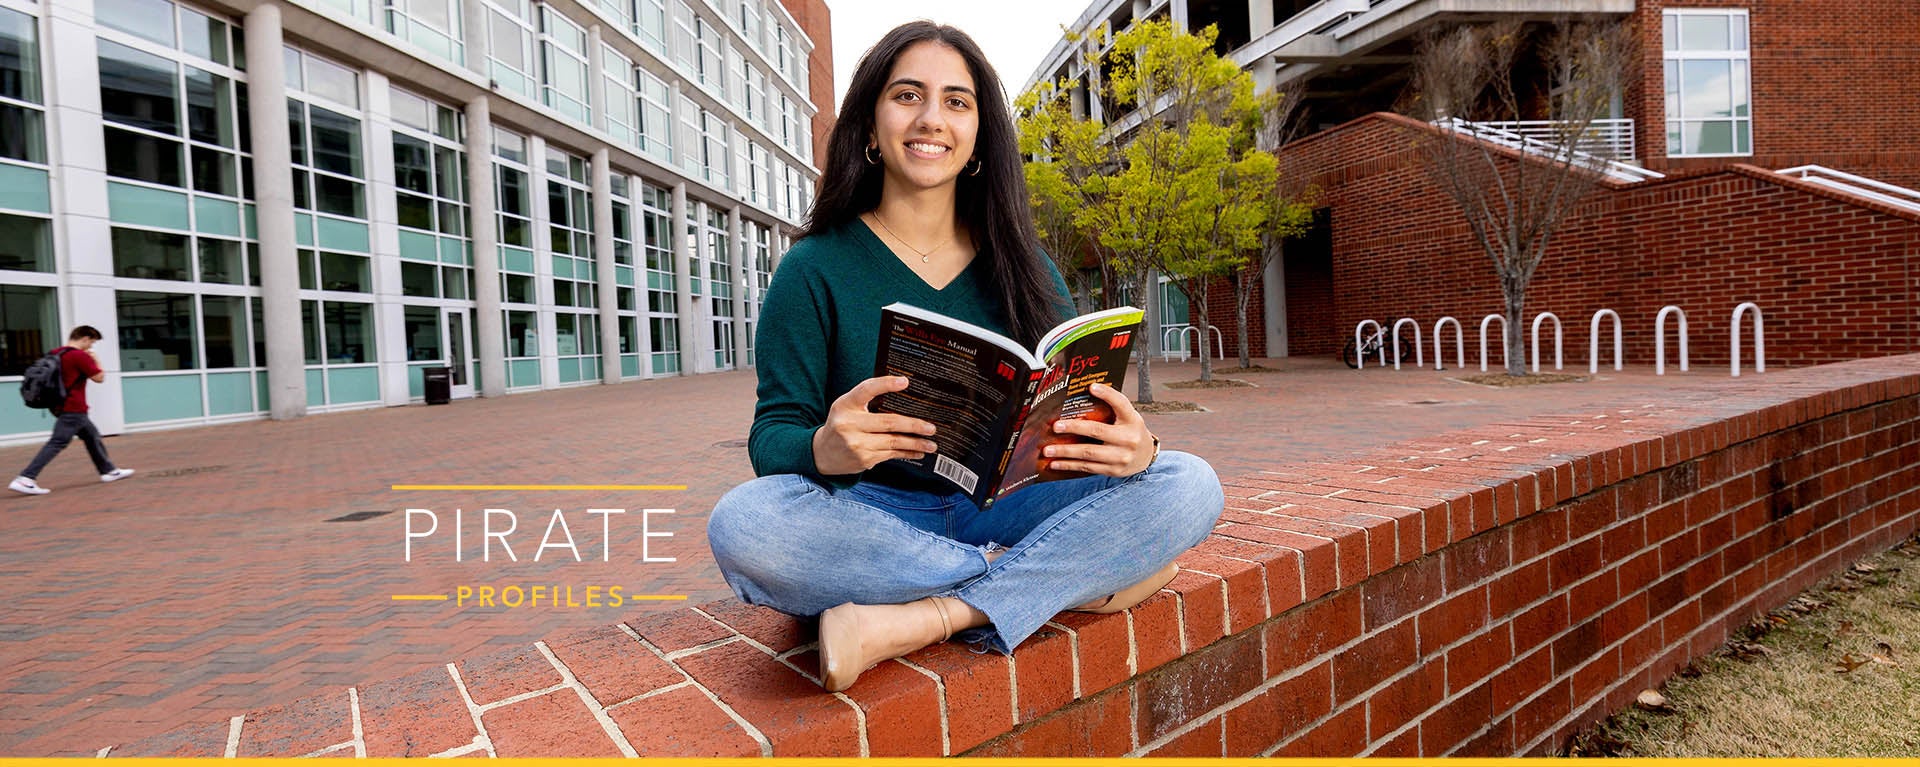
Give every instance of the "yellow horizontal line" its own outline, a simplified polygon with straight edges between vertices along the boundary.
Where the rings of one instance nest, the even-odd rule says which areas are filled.
[[[395,491],[683,491],[687,489],[687,485],[680,485],[554,484],[397,484],[390,487]]]
[[[411,595],[397,594],[391,596],[392,601],[445,601],[450,598],[446,595]]]
[[[688,599],[688,595],[662,595],[642,594],[626,596],[626,599],[633,601],[683,601]]]

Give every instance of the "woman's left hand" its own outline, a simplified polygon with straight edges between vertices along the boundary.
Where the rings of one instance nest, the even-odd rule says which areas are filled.
[[[1062,419],[1055,422],[1055,433],[1078,435],[1095,439],[1096,443],[1061,444],[1049,445],[1044,448],[1046,457],[1052,459],[1049,468],[1066,471],[1079,471],[1114,477],[1125,477],[1144,471],[1153,461],[1156,451],[1155,441],[1139,413],[1123,393],[1105,384],[1093,384],[1088,391],[1113,409],[1115,416],[1114,424],[1108,424],[1088,419]]]

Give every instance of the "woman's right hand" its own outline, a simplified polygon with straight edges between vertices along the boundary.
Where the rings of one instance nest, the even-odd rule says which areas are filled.
[[[902,415],[870,412],[869,407],[872,400],[883,393],[902,391],[908,387],[908,378],[901,376],[885,376],[866,379],[833,402],[829,409],[826,422],[814,432],[812,447],[816,468],[821,474],[830,476],[858,474],[886,460],[899,459],[917,460],[937,450],[937,445],[930,438],[936,431],[932,423]]]

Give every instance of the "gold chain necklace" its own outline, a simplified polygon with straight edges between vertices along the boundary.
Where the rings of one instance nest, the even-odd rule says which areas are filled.
[[[876,210],[871,213],[873,217],[889,235],[907,247],[922,259],[923,264],[930,263],[930,253],[938,251],[952,241],[952,237],[933,248],[923,252],[916,248],[910,243],[896,233],[885,223]]]

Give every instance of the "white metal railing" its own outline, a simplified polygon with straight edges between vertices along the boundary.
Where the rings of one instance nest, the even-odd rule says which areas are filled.
[[[1761,310],[1757,304],[1752,302],[1743,302],[1735,307],[1732,314],[1731,331],[1731,377],[1738,377],[1741,372],[1741,319],[1744,312],[1751,310],[1752,314],[1754,349],[1754,373],[1761,373],[1765,371],[1764,355],[1763,324]]]
[[[1531,325],[1531,340],[1532,372],[1536,373],[1540,372],[1540,362],[1541,356],[1539,347],[1541,324],[1543,320],[1551,319],[1553,324],[1554,338],[1554,370],[1563,370],[1562,358],[1563,338],[1562,326],[1558,316],[1550,312],[1543,312],[1536,316]]]
[[[1685,313],[1679,306],[1669,305],[1659,310],[1655,322],[1656,344],[1656,375],[1664,375],[1666,358],[1665,331],[1667,317],[1671,314],[1678,316],[1678,340],[1680,359],[1680,371],[1688,372],[1688,354],[1687,321]]]
[[[1424,355],[1422,347],[1421,330],[1417,321],[1411,318],[1402,318],[1394,322],[1390,333],[1393,346],[1393,363],[1396,370],[1400,369],[1403,354],[1400,343],[1400,328],[1404,325],[1412,325],[1414,336],[1413,346],[1416,353],[1416,368],[1424,368]]]
[[[1191,325],[1176,325],[1164,328],[1162,340],[1162,351],[1163,361],[1173,360],[1177,353],[1179,360],[1184,361],[1193,353],[1204,355],[1204,340],[1198,327]],[[1218,327],[1209,325],[1208,329],[1216,347],[1215,360],[1225,360],[1223,334]],[[1199,347],[1197,351],[1186,344],[1188,331],[1192,331],[1194,341]],[[1176,349],[1173,343],[1177,338],[1182,344]]]
[[[1797,178],[1905,209],[1920,212],[1920,191],[1895,185],[1817,165],[1806,165],[1775,171],[1779,174]]]
[[[1453,118],[1444,118],[1434,122],[1437,126],[1482,140],[1540,156],[1558,159],[1569,151],[1558,144],[1518,133],[1498,126],[1511,123],[1475,123]],[[1663,178],[1663,174],[1583,151],[1577,147],[1571,150],[1572,162],[1621,181],[1632,182]]]
[[[1443,364],[1444,358],[1442,332],[1447,323],[1451,323],[1455,329],[1456,367],[1465,368],[1464,353],[1464,332],[1458,320],[1451,316],[1445,316],[1436,321],[1433,332],[1436,354],[1436,370],[1444,370]]]
[[[1620,317],[1614,310],[1603,308],[1593,315],[1590,325],[1590,346],[1589,353],[1590,365],[1589,370],[1590,374],[1597,374],[1599,368],[1601,320],[1611,316],[1613,333],[1613,370],[1618,371],[1622,370],[1623,360],[1622,325]]]
[[[1574,141],[1575,149],[1590,155],[1618,162],[1628,162],[1635,158],[1635,122],[1630,119],[1603,119],[1593,121],[1583,133]],[[1549,144],[1557,144],[1564,131],[1561,121],[1535,120],[1531,121],[1489,121],[1474,123],[1479,126],[1508,132]]]

